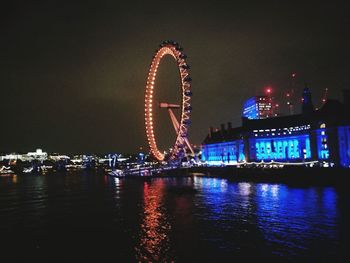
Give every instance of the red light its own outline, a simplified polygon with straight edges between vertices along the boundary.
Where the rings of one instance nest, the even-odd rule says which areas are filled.
[[[296,77],[296,73],[292,73],[292,78],[295,78]]]
[[[285,95],[288,97],[291,95],[288,93]]]
[[[270,87],[266,87],[265,90],[266,93],[268,94],[272,93],[272,88]]]

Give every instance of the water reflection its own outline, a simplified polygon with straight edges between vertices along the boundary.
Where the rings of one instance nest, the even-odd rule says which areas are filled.
[[[245,196],[249,196],[251,192],[251,184],[249,183],[245,183],[245,182],[243,183],[238,183],[238,186],[239,192],[242,197]]]
[[[137,260],[150,262],[159,261],[165,261],[167,262],[172,261],[170,250],[170,243],[169,234],[171,226],[167,218],[167,213],[163,203],[163,199],[165,187],[165,180],[156,180],[151,183],[144,183],[143,190],[143,195],[144,201],[142,215],[142,220],[140,232],[140,239],[139,244],[135,247]]]
[[[275,259],[279,261],[317,262],[321,261],[336,262],[344,249],[347,253],[350,233],[349,226],[350,197],[347,190],[330,187],[311,187],[299,188],[281,184],[260,184],[249,182],[234,182],[225,179],[197,177],[189,178],[167,178],[153,179],[146,183],[142,180],[107,177],[100,175],[79,174],[68,175],[2,177],[0,181],[0,232],[8,245],[2,247],[5,252],[12,244],[21,251],[31,248],[43,247],[61,248],[60,253],[67,256],[65,262],[73,255],[77,262],[82,262],[82,255],[94,262],[104,262],[110,260],[110,251],[117,255],[117,261],[126,262],[172,262],[203,262],[252,261],[252,257]],[[72,248],[69,254],[65,248]]]
[[[12,178],[12,183],[16,184],[17,182],[17,176],[15,173]]]
[[[123,181],[119,178],[114,178],[115,188],[115,199],[118,199],[116,200],[120,199],[120,197],[123,185]]]
[[[299,250],[304,250],[309,247],[311,242],[315,242],[316,238],[319,247],[336,246],[327,242],[331,238],[335,238],[338,234],[336,230],[336,198],[335,189],[331,188],[318,189],[314,188],[298,189],[289,188],[283,185],[273,185],[259,184],[257,188],[256,200],[257,204],[257,222],[260,229],[263,233],[266,240],[274,244],[275,248],[275,253],[283,255],[287,249],[288,254],[294,254]]]
[[[236,183],[220,179],[206,178],[195,178],[195,187],[201,191],[200,207],[210,210],[207,214],[209,220],[215,220],[215,225],[221,230],[221,236],[225,230],[228,234],[233,231],[238,231],[241,235],[237,245],[235,238],[222,238],[213,230],[204,230],[209,239],[215,241],[229,250],[245,245],[243,240],[252,240],[250,246],[261,247],[266,247],[266,251],[276,256],[286,256],[292,259],[297,255],[311,249],[316,249],[311,254],[323,247],[327,251],[337,251],[337,244],[334,240],[339,240],[339,230],[337,226],[337,196],[336,191],[333,187],[321,188],[310,187],[306,188],[295,188],[279,184],[254,184],[246,182]],[[263,255],[267,254],[264,250]]]

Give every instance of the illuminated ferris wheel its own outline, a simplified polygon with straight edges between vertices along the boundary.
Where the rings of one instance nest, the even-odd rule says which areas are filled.
[[[192,79],[189,75],[189,66],[186,62],[186,56],[183,52],[183,50],[177,42],[169,40],[162,43],[153,57],[148,76],[147,81],[145,95],[145,121],[146,133],[151,153],[158,161],[171,160],[171,161],[180,160],[185,155],[187,148],[193,155],[193,150],[188,140],[188,129],[190,122],[190,115],[192,108],[190,102],[192,94],[191,89],[191,83]],[[171,55],[177,63],[181,80],[181,95],[182,100],[181,105],[172,104],[164,102],[159,103],[159,107],[167,109],[175,130],[176,132],[176,140],[169,155],[165,156],[158,148],[154,130],[154,125],[155,121],[153,112],[154,110],[154,96],[155,81],[159,64],[164,55]],[[177,109],[181,110],[180,120],[177,119],[172,109]]]

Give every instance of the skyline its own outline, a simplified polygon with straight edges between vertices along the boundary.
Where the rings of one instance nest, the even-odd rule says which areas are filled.
[[[195,144],[200,144],[207,134],[209,126],[219,127],[221,123],[232,122],[233,126],[239,126],[244,101],[250,97],[262,93],[264,87],[271,86],[275,92],[284,93],[290,84],[290,75],[296,72],[300,90],[307,81],[313,94],[314,104],[318,106],[323,90],[329,88],[329,98],[342,99],[341,90],[349,87],[348,75],[350,66],[348,45],[349,41],[347,25],[350,19],[347,15],[349,9],[342,3],[328,5],[314,2],[288,1],[282,5],[275,1],[262,4],[231,3],[201,4],[189,3],[181,11],[158,4],[144,4],[137,1],[119,4],[111,1],[88,2],[78,1],[73,4],[65,1],[51,1],[47,3],[27,3],[18,1],[14,4],[9,3],[2,17],[1,29],[4,35],[0,45],[2,59],[0,63],[1,110],[3,114],[0,151],[29,151],[38,147],[50,152],[135,152],[141,147],[147,148],[144,124],[144,92],[148,70],[154,51],[163,40],[173,39],[180,43],[188,57],[194,92],[193,101],[192,124],[189,129],[190,141]],[[174,61],[165,58],[159,70],[157,89],[160,98],[170,100],[178,97],[178,72]],[[173,129],[167,115],[163,114],[159,121],[166,125],[159,137],[160,144],[171,145],[174,136],[167,136]]]

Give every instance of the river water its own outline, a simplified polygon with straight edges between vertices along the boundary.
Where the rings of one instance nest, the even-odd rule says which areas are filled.
[[[345,262],[346,254],[350,247],[350,195],[346,188],[320,187],[301,187],[276,184],[241,182],[232,182],[226,179],[197,177],[138,179],[120,179],[93,172],[77,172],[64,174],[54,174],[38,176],[20,176],[0,177],[0,260],[6,257],[6,261],[30,262],[38,261],[49,262],[231,262],[244,260],[267,259],[271,261]]]

